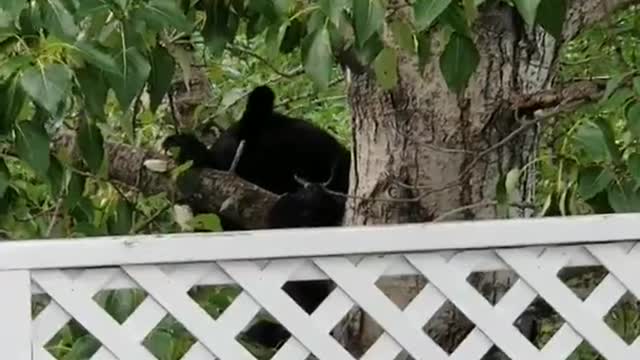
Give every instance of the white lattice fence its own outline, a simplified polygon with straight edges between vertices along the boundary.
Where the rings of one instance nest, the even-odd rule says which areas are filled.
[[[1,360],[55,359],[44,345],[73,318],[100,342],[101,347],[90,359],[156,359],[142,342],[166,315],[174,317],[196,340],[182,359],[256,359],[235,338],[263,308],[293,334],[272,359],[305,359],[311,354],[322,360],[354,359],[329,333],[355,305],[365,310],[385,331],[361,359],[394,359],[403,351],[415,359],[481,359],[494,344],[512,359],[567,359],[584,340],[606,359],[640,359],[640,341],[628,345],[602,319],[626,292],[640,298],[640,246],[635,244],[640,235],[640,215],[617,215],[556,219],[520,220],[359,228],[267,231],[253,233],[203,234],[15,242],[0,243],[0,320],[3,330],[0,336]],[[448,300],[476,325],[450,355],[425,333],[423,326]],[[541,350],[532,344],[512,324],[537,297],[544,299],[565,321]],[[313,314],[309,316],[280,288],[287,280],[330,279],[338,286]],[[113,319],[93,298],[102,289],[142,288],[148,295],[122,325]],[[186,292],[195,285],[238,284],[243,290],[215,321]],[[375,284],[382,276],[421,275],[429,282],[403,310],[394,304]],[[467,280],[472,272],[513,270],[519,278],[495,305],[488,302]],[[609,272],[583,301],[556,276],[561,268],[600,265]],[[52,301],[32,320],[31,303],[33,294],[46,293]]]

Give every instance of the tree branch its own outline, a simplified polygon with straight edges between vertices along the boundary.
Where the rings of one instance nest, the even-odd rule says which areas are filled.
[[[166,160],[170,169],[175,167],[175,163],[166,156],[154,151],[144,150],[125,144],[105,143],[105,150],[109,165],[108,175],[109,179],[135,188],[148,196],[163,193],[186,202],[195,212],[218,213],[225,218],[248,229],[258,229],[266,227],[266,221],[268,212],[277,200],[277,196],[230,173],[209,169],[190,169],[188,174],[180,179],[187,179],[188,185],[178,187],[171,179],[169,173],[161,173],[153,171],[144,166],[144,161],[152,159]],[[77,158],[77,151],[73,148],[75,133],[71,132],[65,132],[58,135],[54,142],[55,147],[70,154],[70,158]]]
[[[511,107],[521,115],[526,114],[531,114],[537,110],[552,108],[562,104],[573,103],[580,103],[596,101],[602,96],[606,86],[606,81],[598,80],[587,80],[566,84],[561,84],[557,87],[530,94],[519,94],[511,100]]]
[[[563,29],[563,40],[568,41],[576,37],[582,31],[588,28],[592,25],[603,20],[609,16],[615,11],[640,3],[640,0],[573,0],[570,3]]]

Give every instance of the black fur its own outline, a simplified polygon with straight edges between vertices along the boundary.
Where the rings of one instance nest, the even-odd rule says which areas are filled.
[[[281,114],[273,110],[274,98],[273,90],[266,86],[260,86],[253,90],[249,96],[246,109],[241,119],[229,127],[212,146],[209,150],[193,135],[181,134],[168,137],[163,144],[163,148],[176,147],[181,149],[179,161],[193,160],[194,167],[208,167],[220,170],[229,170],[240,141],[245,140],[246,144],[236,172],[242,178],[276,194],[282,194],[298,190],[301,186],[295,179],[295,175],[310,182],[321,183],[331,180],[327,185],[328,189],[344,193],[348,191],[350,160],[350,152],[327,132],[309,122]]]
[[[344,193],[348,191],[349,182],[350,152],[327,132],[304,120],[290,117],[274,111],[275,94],[268,86],[261,86],[254,89],[249,95],[246,108],[241,120],[229,127],[209,150],[194,135],[180,134],[168,137],[163,144],[163,148],[177,147],[181,151],[177,161],[184,162],[192,160],[194,167],[206,167],[225,171],[230,169],[240,141],[245,140],[243,153],[235,170],[238,176],[267,190],[281,196],[268,215],[268,228],[279,228],[337,226],[341,225],[344,212],[345,198],[331,194],[327,190]],[[332,284],[327,281],[300,281],[286,283],[282,288],[308,313],[313,312],[332,290]],[[271,347],[287,339],[291,335],[278,324],[258,322],[244,334],[255,342]],[[238,229],[235,225],[221,219],[225,230]],[[310,183],[302,186],[296,176]],[[323,187],[313,183],[327,183]]]
[[[267,222],[270,228],[322,227],[340,225],[344,215],[345,198],[340,196],[329,193],[323,186],[316,184],[309,184],[296,191],[282,195],[278,200],[269,213]]]

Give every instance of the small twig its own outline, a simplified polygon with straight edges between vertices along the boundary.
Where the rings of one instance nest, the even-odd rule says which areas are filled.
[[[262,62],[271,69],[277,74],[283,77],[288,78],[292,78],[300,75],[304,73],[304,69],[301,67],[296,68],[290,72],[284,72],[280,70],[274,65],[270,63],[267,59],[256,53],[248,49],[244,48],[234,45],[227,45],[226,49],[232,52],[236,52],[248,55]]]
[[[52,206],[45,209],[43,209],[34,214],[29,214],[28,213],[26,217],[15,217],[16,222],[27,222],[32,221],[39,217],[43,216],[49,213],[54,210],[55,210],[55,206]]]
[[[171,204],[168,204],[163,207],[153,214],[143,222],[131,229],[130,234],[137,234],[149,225],[154,221],[163,213],[168,210],[171,206]]]
[[[48,238],[50,237],[54,227],[57,222],[57,220],[60,215],[60,209],[61,209],[64,198],[65,197],[61,197],[56,204],[54,211],[52,215],[51,221],[48,227],[45,237]]]
[[[178,132],[180,128],[179,127],[178,123],[177,112],[174,101],[173,93],[172,93],[170,89],[167,94],[169,101],[170,109],[171,115],[172,113],[173,124],[176,132]]]
[[[522,125],[503,138],[492,146],[482,151],[475,157],[471,161],[461,173],[459,178],[462,178],[469,173],[478,162],[487,155],[508,143],[521,133],[530,127],[538,123],[567,111],[574,109],[583,103],[583,101],[578,101],[571,104],[565,104],[566,106],[559,105],[549,112],[529,121],[523,121]]]
[[[134,138],[132,140],[135,144],[135,140],[136,132],[138,118],[142,104],[141,99],[143,92],[144,91],[140,91],[136,97],[134,104],[133,112],[132,117],[132,134]]]
[[[313,96],[317,93],[313,92],[308,92],[300,95],[298,96],[292,97],[285,100],[276,105],[276,108],[281,107],[283,107],[293,102],[299,101]],[[339,83],[343,81],[344,77],[341,76],[331,81],[328,85],[328,87],[330,87]]]
[[[315,99],[305,103],[304,105],[300,105],[287,110],[291,113],[295,112],[296,111],[307,107],[307,106],[331,101],[342,100],[346,98],[346,96],[344,95],[338,95],[334,96],[330,96],[322,98]]]

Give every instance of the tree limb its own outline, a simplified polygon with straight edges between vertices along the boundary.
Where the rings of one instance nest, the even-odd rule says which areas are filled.
[[[109,179],[135,188],[147,196],[164,193],[181,201],[188,204],[195,212],[203,213],[218,213],[225,218],[248,229],[258,229],[266,227],[266,221],[268,212],[277,200],[277,196],[230,173],[209,169],[190,169],[186,175],[180,178],[180,183],[187,185],[178,187],[171,179],[169,173],[161,173],[153,171],[144,166],[144,161],[152,159],[166,160],[170,169],[176,165],[173,161],[164,155],[154,151],[140,149],[125,144],[105,143],[105,150],[109,166],[108,175]],[[54,142],[54,147],[70,154],[71,158],[77,158],[77,152],[74,147],[75,139],[75,132],[65,132],[58,135]]]
[[[612,14],[612,12],[640,3],[640,0],[573,0],[570,3],[563,29],[563,37],[565,41],[573,39],[582,31],[588,28],[592,25],[603,20]]]
[[[521,115],[526,114],[531,114],[537,110],[552,108],[562,104],[573,103],[580,103],[596,101],[603,95],[606,85],[606,81],[596,80],[590,81],[586,80],[567,84],[561,84],[557,87],[529,94],[519,94],[511,100],[511,107]]]

